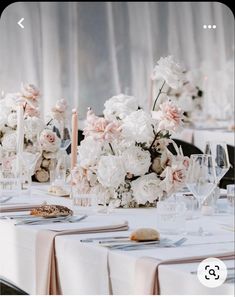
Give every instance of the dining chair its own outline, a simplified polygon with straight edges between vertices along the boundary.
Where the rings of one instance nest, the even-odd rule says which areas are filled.
[[[224,176],[221,180],[220,183],[220,188],[226,189],[227,185],[230,184],[235,184],[235,146],[229,145],[227,145],[228,154],[229,158],[229,161],[231,166],[227,173]]]
[[[172,139],[176,144],[179,148],[181,146],[183,153],[185,156],[189,157],[193,154],[202,154],[203,152],[197,147],[191,143],[183,141],[183,140],[176,139]],[[178,154],[177,153],[173,145],[171,144],[168,145],[168,150],[174,155]]]
[[[15,285],[13,284],[5,278],[1,277],[0,278],[0,295],[27,295],[29,294],[19,288]]]

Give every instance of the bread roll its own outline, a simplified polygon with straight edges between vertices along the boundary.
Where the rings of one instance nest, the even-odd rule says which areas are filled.
[[[158,231],[154,229],[150,228],[140,228],[133,231],[130,236],[130,239],[134,241],[156,241],[160,240],[160,235]]]

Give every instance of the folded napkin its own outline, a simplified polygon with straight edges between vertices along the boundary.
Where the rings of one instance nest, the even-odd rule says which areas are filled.
[[[22,204],[24,203],[20,204],[0,205],[0,213],[7,212],[14,212],[23,211],[32,210],[34,208],[42,206],[42,204]]]
[[[160,288],[158,278],[158,268],[160,265],[173,264],[178,264],[193,263],[200,262],[209,256],[196,256],[194,257],[181,258],[179,259],[165,260],[163,261],[159,259],[150,257],[142,257],[137,260],[135,270],[134,286],[133,290],[133,294],[138,295],[160,295]],[[229,253],[217,254],[212,255],[209,257],[214,257],[223,260],[228,260],[235,259],[235,252],[227,252]]]
[[[110,225],[106,224],[93,226],[84,227],[84,225],[76,229],[72,229],[64,231],[40,230],[37,235],[36,240],[36,295],[56,295],[60,294],[60,287],[57,272],[56,262],[55,247],[55,237],[63,235],[85,234],[92,233],[101,233],[108,232],[123,231],[128,230],[128,222],[124,221],[122,222],[118,222]]]

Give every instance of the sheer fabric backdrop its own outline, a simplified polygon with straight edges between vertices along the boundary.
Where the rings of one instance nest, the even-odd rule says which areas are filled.
[[[91,106],[97,113],[101,113],[103,109],[103,104],[108,98],[121,92],[133,95],[137,97],[141,106],[147,109],[149,105],[150,75],[153,67],[161,56],[172,54],[188,69],[195,69],[195,74],[199,76],[201,85],[205,91],[205,110],[212,115],[223,118],[233,109],[234,96],[233,92],[234,70],[234,18],[229,8],[219,2],[201,2],[197,3],[189,2],[99,2],[95,3],[83,2],[20,2],[11,5],[2,13],[0,31],[0,89],[6,93],[18,91],[21,82],[31,82],[38,86],[42,93],[42,110],[46,115],[57,100],[63,97],[67,99],[71,108],[77,106],[81,117],[85,117],[87,107]],[[20,28],[16,22],[24,16],[24,29]],[[203,29],[204,24],[216,25],[217,29]]]

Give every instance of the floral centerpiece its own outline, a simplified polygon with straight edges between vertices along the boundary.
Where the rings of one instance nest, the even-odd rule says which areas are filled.
[[[97,195],[103,204],[111,204],[115,207],[123,207],[154,206],[158,201],[166,198],[183,186],[189,161],[177,147],[178,155],[174,157],[167,148],[168,144],[173,141],[170,138],[171,133],[180,128],[182,124],[183,112],[174,102],[168,99],[158,106],[156,101],[154,104],[154,109],[156,108],[154,119],[151,114],[140,108],[137,101],[134,97],[121,94],[111,98],[105,102],[104,106],[103,117],[97,117],[90,108],[87,113],[87,123],[84,132],[85,137],[78,150],[78,163],[73,172],[73,183],[79,187],[81,193],[93,193]],[[163,63],[162,67],[164,79],[164,84],[169,83],[175,87],[179,86],[182,75],[180,67],[171,60],[160,59],[158,67]]]
[[[37,153],[40,151],[40,157],[38,160],[35,170],[34,179],[40,182],[45,182],[49,180],[49,174],[50,168],[56,159],[57,154],[59,150],[61,141],[49,123],[45,124],[40,114],[39,105],[40,92],[33,84],[22,84],[20,92],[7,94],[0,102],[0,150],[10,151],[12,155],[16,154],[17,124],[17,105],[20,104],[23,106],[24,114],[24,150],[30,153]],[[51,115],[52,120],[61,119],[65,117],[67,106],[64,99],[58,101],[54,107],[52,108]]]

